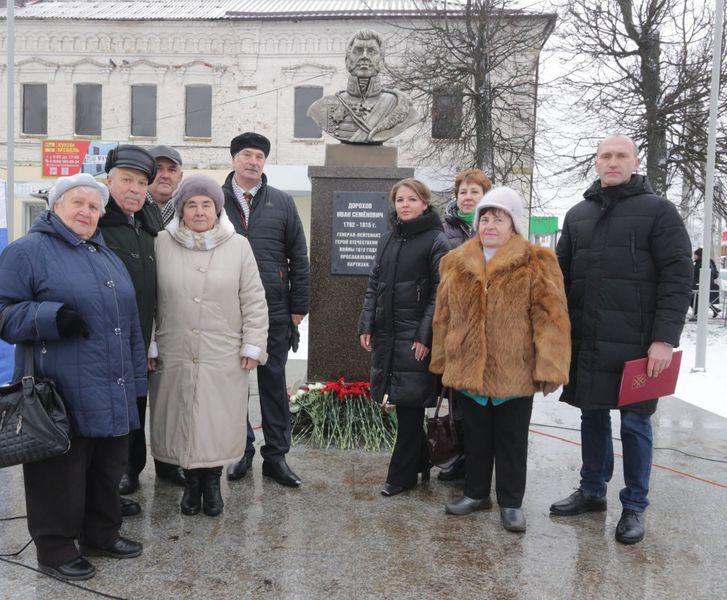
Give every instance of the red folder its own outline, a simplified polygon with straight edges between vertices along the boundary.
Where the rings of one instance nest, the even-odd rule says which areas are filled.
[[[617,407],[621,407],[673,394],[676,388],[682,356],[682,351],[673,351],[672,360],[668,368],[663,371],[658,377],[648,377],[646,373],[648,358],[644,358],[625,362],[622,377]]]

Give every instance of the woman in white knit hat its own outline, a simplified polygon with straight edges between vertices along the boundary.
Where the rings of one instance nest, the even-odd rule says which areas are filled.
[[[460,391],[466,461],[464,495],[448,503],[445,510],[450,514],[460,515],[491,508],[490,491],[494,467],[496,474],[496,493],[502,525],[509,531],[524,532],[526,520],[521,507],[525,489],[528,433],[534,392],[542,391],[547,394],[568,381],[570,353],[570,328],[562,276],[554,252],[531,243],[524,237],[522,197],[511,188],[499,187],[488,192],[477,205],[475,223],[477,235],[445,256],[440,263],[440,280],[434,313],[431,370],[442,375],[443,384]]]

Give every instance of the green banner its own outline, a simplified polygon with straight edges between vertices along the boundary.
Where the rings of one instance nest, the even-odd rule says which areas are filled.
[[[558,229],[558,217],[536,217],[530,217],[530,229],[529,231],[530,235],[549,235],[557,233]]]

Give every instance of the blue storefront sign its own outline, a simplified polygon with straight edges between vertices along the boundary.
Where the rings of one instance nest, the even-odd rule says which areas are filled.
[[[12,374],[14,361],[13,360],[13,347],[0,340],[0,384],[10,381]],[[8,238],[6,202],[6,185],[5,181],[0,181],[0,253],[4,249],[8,242]]]

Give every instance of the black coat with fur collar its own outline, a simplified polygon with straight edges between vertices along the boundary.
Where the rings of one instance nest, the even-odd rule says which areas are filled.
[[[391,403],[403,406],[434,406],[437,394],[437,377],[428,371],[431,354],[421,361],[416,361],[412,344],[417,341],[432,349],[432,323],[436,293],[439,282],[439,261],[450,248],[439,215],[430,208],[418,218],[405,222],[394,221],[393,229],[380,238],[375,265],[370,276],[359,323],[359,334],[373,334],[373,351],[371,373],[371,397],[380,402],[386,392]]]

